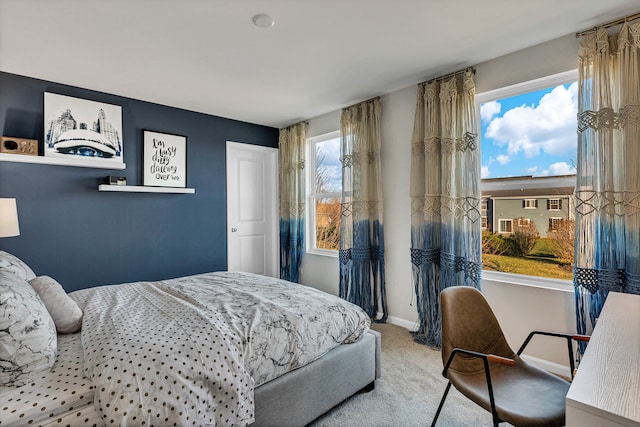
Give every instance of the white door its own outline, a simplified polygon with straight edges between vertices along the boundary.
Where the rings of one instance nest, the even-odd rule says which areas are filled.
[[[227,238],[228,270],[250,272],[279,278],[278,185],[278,153],[277,149],[227,141],[226,151],[227,179]]]

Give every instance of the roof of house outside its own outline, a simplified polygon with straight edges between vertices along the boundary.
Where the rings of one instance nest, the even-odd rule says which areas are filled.
[[[484,197],[499,198],[519,198],[551,196],[565,196],[574,194],[576,175],[572,175],[550,176],[521,176],[511,177],[482,179],[480,186],[481,192]]]
[[[571,196],[574,192],[574,187],[555,187],[557,188],[533,189],[526,189],[500,190],[482,193],[483,197],[500,198],[538,198],[542,197],[549,198],[553,198],[553,196]]]

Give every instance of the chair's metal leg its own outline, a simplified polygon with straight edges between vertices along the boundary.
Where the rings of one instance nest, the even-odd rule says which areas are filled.
[[[490,400],[490,404],[493,422],[493,427],[498,427],[500,422],[497,412],[495,402],[489,366],[488,358],[484,357],[483,360],[486,377],[487,386]]]
[[[499,419],[497,416],[497,414],[492,414],[493,418],[493,426],[495,427],[499,427],[500,420]]]
[[[431,427],[435,427],[435,425],[440,413],[451,386],[453,384],[450,382],[448,382],[445,391],[443,395],[436,413],[432,422]]]

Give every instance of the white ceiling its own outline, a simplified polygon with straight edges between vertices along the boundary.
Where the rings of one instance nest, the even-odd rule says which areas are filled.
[[[640,0],[211,0],[0,0],[0,70],[248,122],[280,127],[323,114],[371,97],[388,93],[431,78],[640,11]],[[275,18],[275,25],[267,30],[253,26],[252,15],[265,12]]]

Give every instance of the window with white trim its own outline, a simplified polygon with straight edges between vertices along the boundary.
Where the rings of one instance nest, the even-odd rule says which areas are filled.
[[[559,222],[544,211],[571,211],[572,200],[553,196],[567,193],[567,188],[545,187],[545,180],[534,178],[558,177],[570,182],[576,171],[577,149],[577,69],[554,75],[478,94],[475,98],[480,130],[480,144],[482,156],[481,189],[483,199],[501,193],[505,196],[499,206],[483,214],[482,224],[496,224],[494,233],[488,230],[483,233],[483,269],[499,271],[508,264],[503,257],[514,258],[508,272],[512,274],[539,275],[554,279],[571,280],[573,253],[568,259],[567,250],[554,252],[557,247],[572,247],[572,218]],[[536,245],[523,256],[512,254],[524,252],[509,249],[524,244],[534,238]],[[482,182],[496,178],[484,188]],[[509,188],[510,181],[519,181],[513,188]],[[532,215],[533,208],[542,211]]]
[[[498,224],[498,232],[502,234],[511,234],[513,229],[512,227],[513,225],[513,220],[511,219],[499,219]]]
[[[307,207],[308,228],[307,251],[313,253],[325,255],[337,256],[339,247],[340,223],[341,218],[340,203],[342,188],[342,169],[340,161],[340,131],[330,133],[307,139],[308,151],[308,173],[307,177],[309,197]]]
[[[481,201],[481,226],[482,230],[487,230],[488,228],[488,200],[484,197]]]

